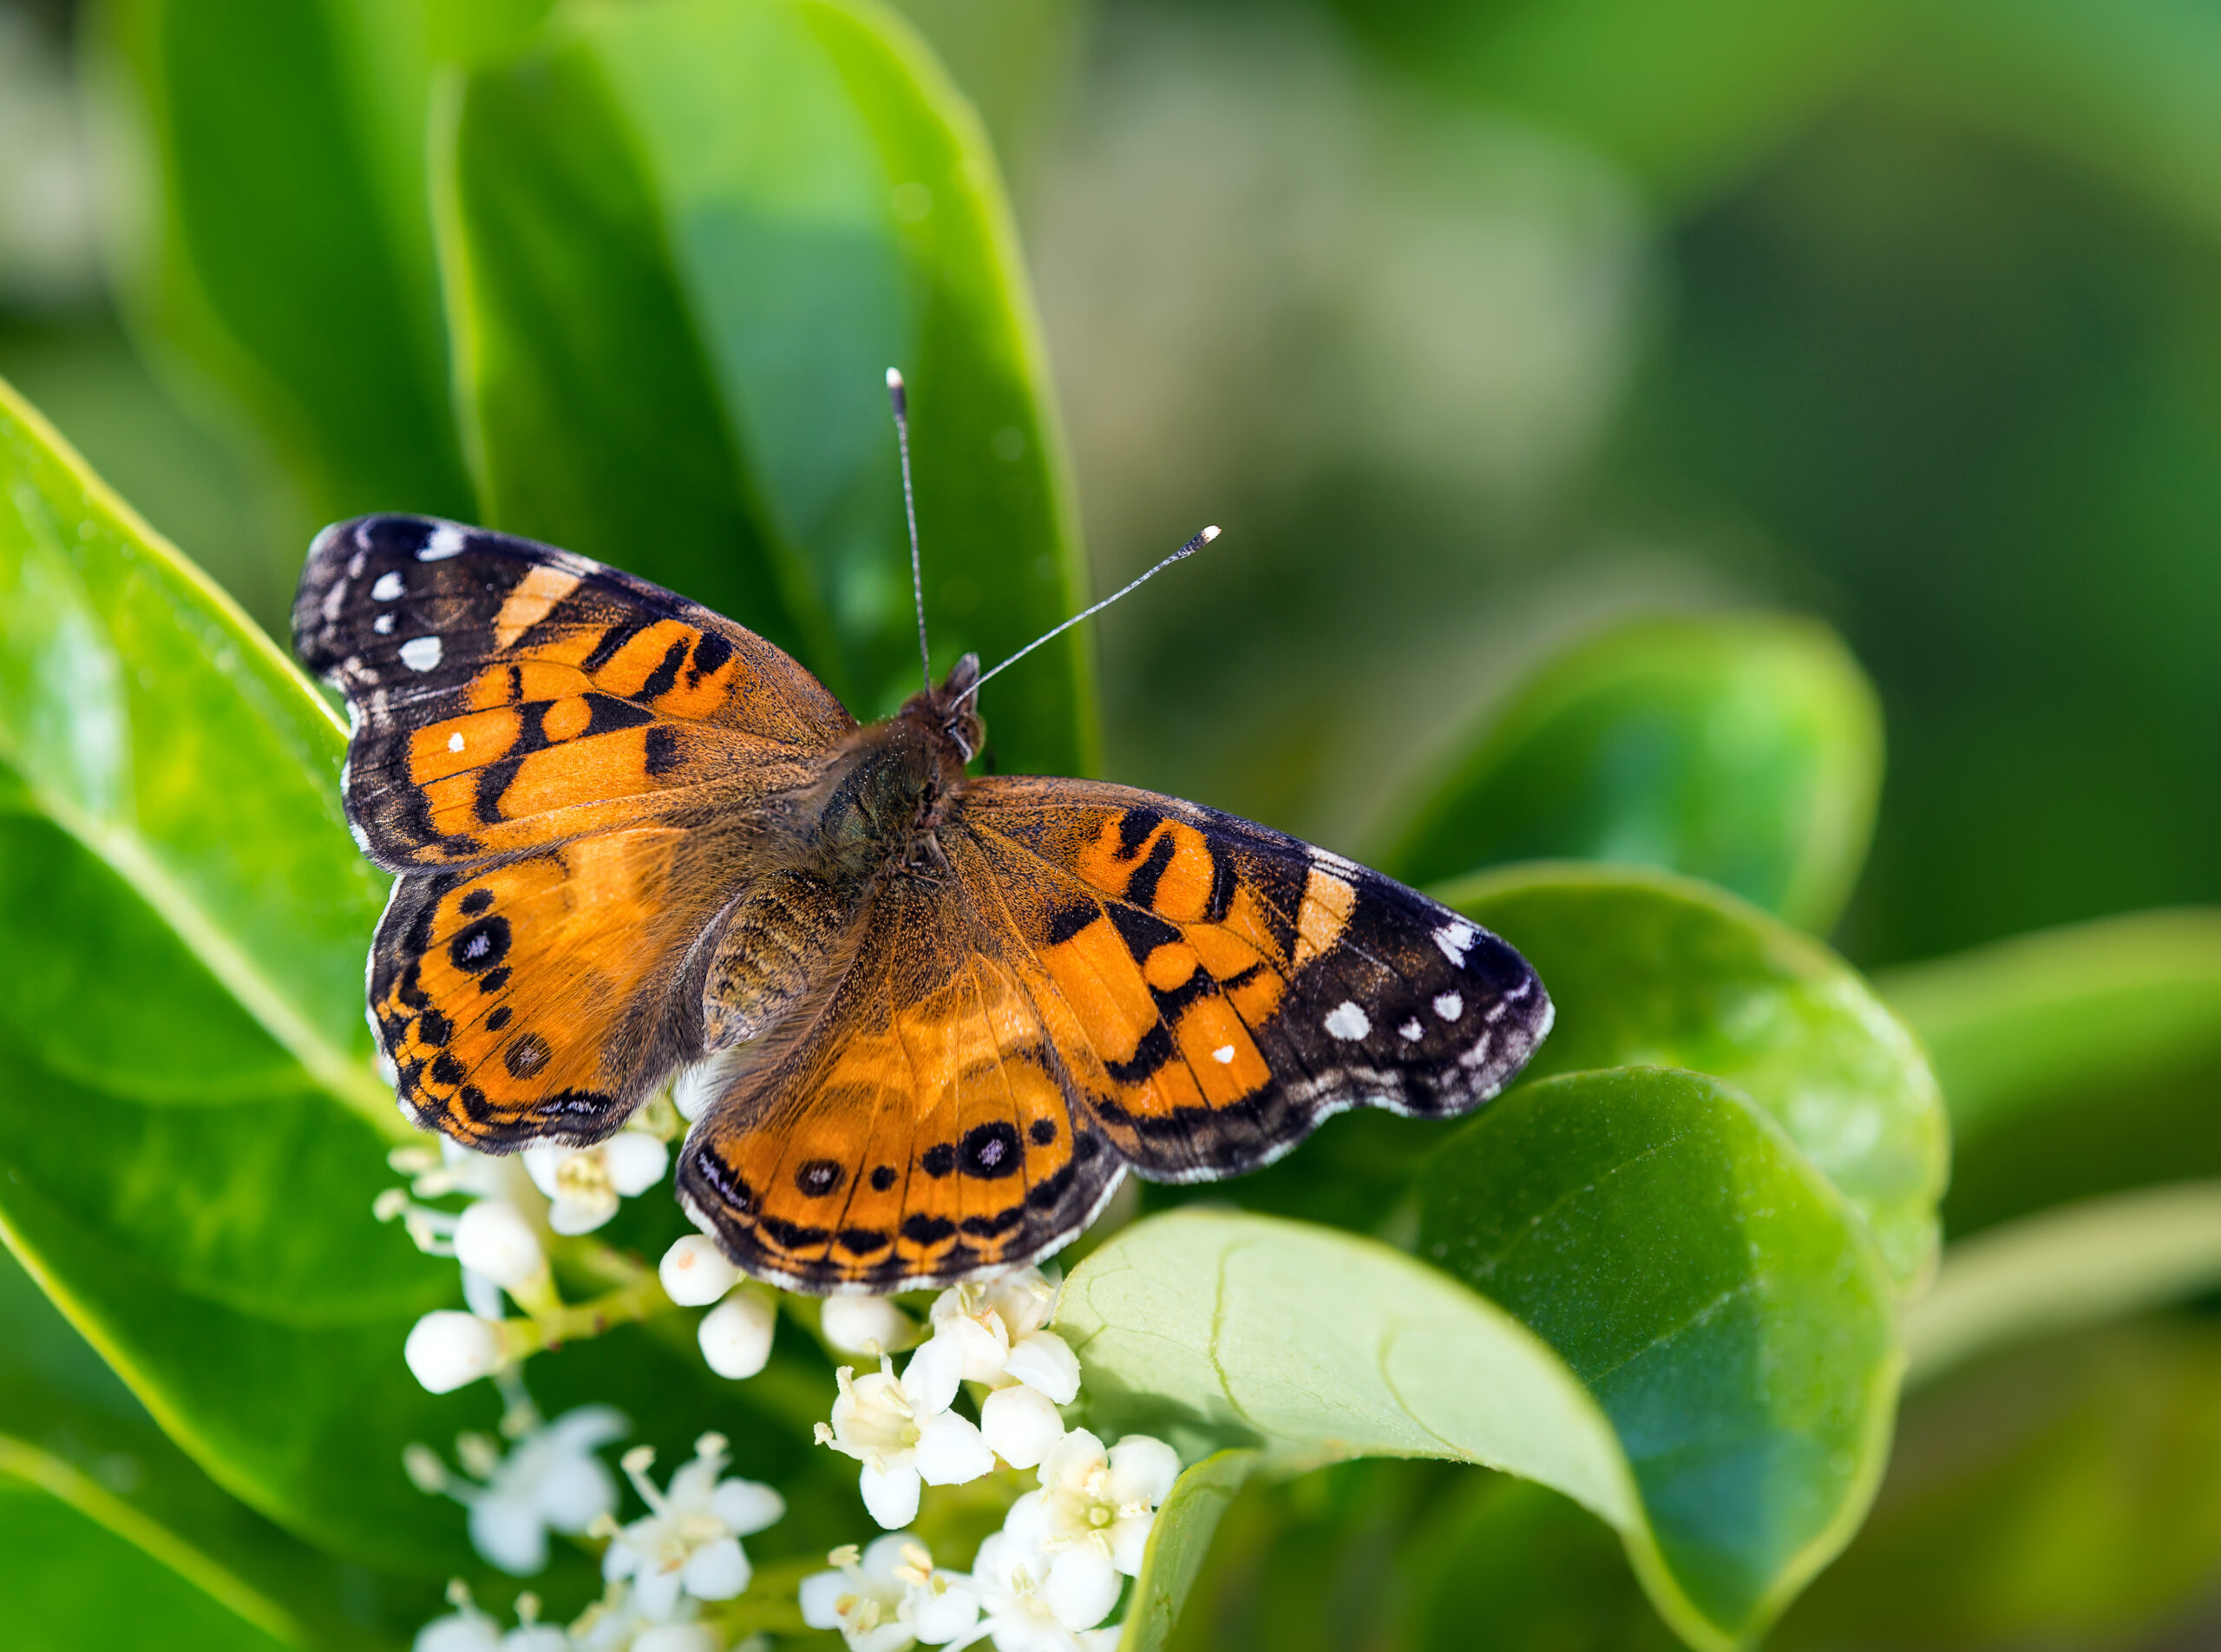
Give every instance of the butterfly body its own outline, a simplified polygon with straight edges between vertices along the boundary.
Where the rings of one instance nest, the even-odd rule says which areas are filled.
[[[368,856],[399,876],[370,960],[370,1015],[408,1115],[482,1150],[604,1138],[672,1078],[692,1124],[677,1171],[680,1202],[744,1269],[798,1289],[883,1291],[940,1284],[1038,1258],[1078,1234],[1129,1169],[1153,1180],[1209,1180],[1270,1163],[1333,1112],[1365,1104],[1428,1118],[1469,1111],[1514,1075],[1549,1028],[1548,996],[1510,947],[1415,891],[1275,831],[1194,804],[1097,782],[968,774],[981,738],[972,659],[885,721],[862,728],[793,659],[733,622],[642,580],[551,547],[455,524],[387,515],[337,525],[313,547],[295,607],[296,648],[345,692],[354,723],[344,783],[348,817]]]

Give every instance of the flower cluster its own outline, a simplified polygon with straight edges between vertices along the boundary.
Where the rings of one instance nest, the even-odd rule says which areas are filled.
[[[607,1406],[584,1406],[544,1422],[522,1387],[521,1360],[538,1351],[673,1307],[702,1309],[697,1341],[711,1370],[735,1380],[757,1376],[770,1360],[778,1297],[744,1277],[710,1237],[691,1234],[672,1245],[654,1271],[584,1238],[667,1170],[667,1147],[652,1130],[628,1129],[593,1149],[540,1145],[505,1160],[455,1148],[401,1150],[392,1163],[413,1179],[378,1200],[379,1219],[401,1221],[421,1249],[459,1262],[467,1309],[430,1312],[410,1330],[403,1355],[422,1385],[440,1393],[490,1377],[508,1401],[501,1435],[461,1434],[450,1464],[423,1445],[409,1446],[403,1466],[420,1489],[465,1504],[472,1544],[489,1564],[520,1577],[541,1571],[556,1536],[600,1543],[605,1596],[566,1629],[541,1623],[534,1596],[520,1596],[517,1626],[505,1629],[456,1585],[450,1612],[424,1627],[415,1652],[722,1652],[763,1609],[736,1603],[754,1578],[743,1540],[779,1521],[786,1504],[774,1488],[728,1474],[727,1440],[710,1432],[662,1486],[650,1478],[653,1449],[637,1446],[621,1459],[622,1475],[646,1511],[619,1522],[620,1482],[597,1453],[628,1432],[626,1419]],[[1059,1287],[1053,1275],[1033,1268],[942,1291],[921,1322],[888,1299],[844,1295],[822,1303],[815,1322],[826,1344],[872,1363],[840,1367],[829,1419],[815,1426],[817,1441],[855,1461],[864,1508],[888,1535],[835,1551],[798,1590],[802,1618],[862,1652],[991,1644],[1000,1652],[1100,1652],[1119,1636],[1113,1617],[1181,1465],[1169,1445],[1139,1435],[1105,1443],[1065,1416],[1080,1397],[1080,1363],[1052,1327]],[[1000,1470],[1033,1475],[965,1571],[940,1567],[913,1531],[926,1487],[976,1482]],[[615,1282],[607,1295],[573,1306],[557,1290],[551,1255],[573,1275]],[[428,1203],[460,1195],[461,1210]]]
[[[816,1426],[818,1442],[858,1460],[865,1507],[883,1528],[906,1527],[917,1514],[923,1485],[960,1484],[991,1472],[996,1459],[1013,1469],[1036,1469],[1038,1488],[1017,1498],[999,1531],[983,1543],[969,1575],[934,1570],[927,1552],[907,1532],[830,1556],[833,1570],[814,1576],[803,1588],[804,1617],[813,1627],[840,1629],[856,1652],[899,1652],[909,1646],[991,1638],[1000,1652],[1082,1652],[1115,1639],[1117,1630],[1101,1628],[1123,1591],[1122,1576],[1137,1576],[1152,1521],[1180,1471],[1176,1454],[1161,1440],[1133,1435],[1108,1448],[1086,1429],[1067,1430],[1060,1409],[1077,1400],[1081,1378],[1076,1356],[1049,1326],[1058,1286],[1038,1269],[1028,1268],[994,1282],[963,1284],[943,1293],[930,1310],[931,1333],[899,1373],[883,1354],[879,1371],[861,1377],[842,1367],[830,1421]],[[976,1426],[953,1408],[966,1382],[984,1389]]]

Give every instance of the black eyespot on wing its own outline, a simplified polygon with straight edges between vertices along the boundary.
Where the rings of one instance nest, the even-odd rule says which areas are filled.
[[[983,1179],[999,1179],[1015,1173],[1023,1161],[1024,1148],[1016,1128],[1006,1120],[995,1120],[975,1126],[963,1138],[960,1156],[960,1165],[966,1176]]]
[[[1053,1144],[1058,1135],[1057,1126],[1053,1121],[1045,1118],[1034,1120],[1029,1128],[1029,1134],[1032,1142],[1037,1145],[1046,1146]]]
[[[874,1190],[883,1192],[892,1188],[898,1177],[898,1173],[894,1166],[883,1164],[875,1168],[870,1174],[870,1184]]]
[[[928,1147],[920,1157],[919,1164],[927,1175],[937,1179],[945,1177],[955,1169],[958,1151],[953,1144],[940,1143]]]
[[[510,927],[506,918],[496,914],[482,918],[458,933],[449,943],[449,954],[451,963],[459,970],[474,974],[492,969],[508,954],[511,943]]]
[[[829,1159],[816,1159],[807,1162],[797,1170],[795,1178],[796,1188],[806,1197],[816,1198],[826,1196],[838,1189],[843,1178],[843,1169],[837,1162]]]
[[[519,1079],[529,1078],[547,1066],[553,1052],[547,1040],[535,1033],[526,1032],[511,1041],[504,1051],[503,1062],[509,1073]]]

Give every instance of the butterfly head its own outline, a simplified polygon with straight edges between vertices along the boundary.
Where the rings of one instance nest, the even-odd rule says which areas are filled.
[[[953,746],[960,757],[956,765],[960,770],[977,755],[984,744],[984,726],[976,709],[977,688],[981,677],[978,655],[968,652],[960,659],[941,683],[911,698],[900,715],[923,723],[937,741]]]

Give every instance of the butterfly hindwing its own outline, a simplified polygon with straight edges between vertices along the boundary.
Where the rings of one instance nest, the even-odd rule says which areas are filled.
[[[469,863],[638,822],[718,806],[765,788],[765,775],[821,753],[855,725],[835,698],[777,647],[710,610],[593,560],[507,535],[424,518],[384,515],[339,524],[318,536],[303,577],[292,616],[297,652],[346,693],[354,718],[344,793],[350,819],[371,858],[389,869]]]
[[[798,1038],[691,1081],[713,1098],[689,1136],[678,1173],[681,1201],[748,1271],[797,1289],[885,1291],[936,1285],[1045,1255],[1081,1230],[1116,1186],[1124,1165],[1090,1114],[1055,1033],[960,884],[897,876],[881,886],[854,928],[854,954],[796,1017],[808,1029]]]

